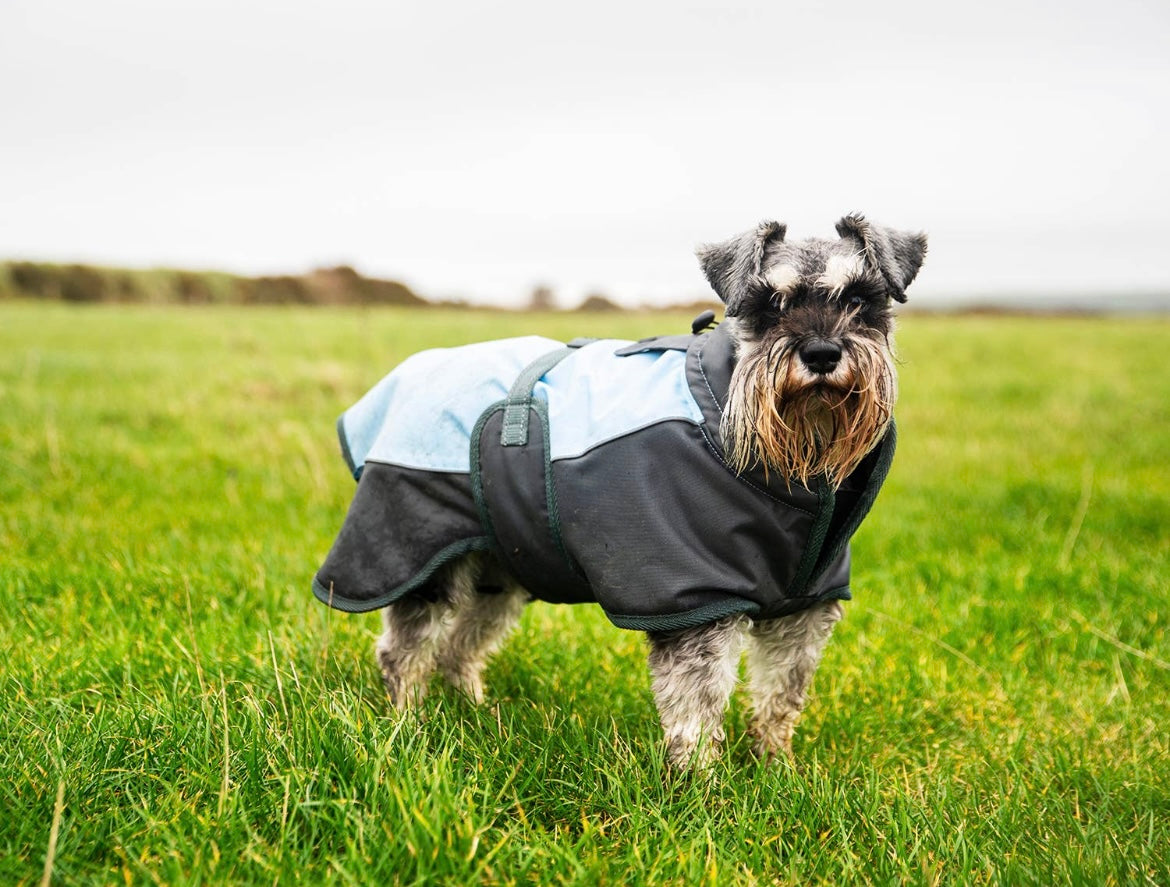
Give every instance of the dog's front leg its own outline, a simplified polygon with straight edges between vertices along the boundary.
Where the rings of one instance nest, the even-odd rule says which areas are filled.
[[[770,758],[781,752],[791,758],[794,729],[807,700],[808,690],[824,649],[843,610],[839,601],[824,601],[792,616],[754,622],[749,633],[748,666],[753,709],[752,731],[756,739],[755,750],[761,757]]]
[[[723,718],[728,701],[736,682],[744,618],[736,616],[695,628],[665,632],[649,632],[649,665],[652,676],[652,687],[664,732],[670,763],[679,768],[704,767],[717,757],[724,737]]]

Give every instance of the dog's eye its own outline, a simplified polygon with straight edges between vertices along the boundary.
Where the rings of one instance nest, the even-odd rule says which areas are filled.
[[[874,303],[877,295],[873,288],[861,283],[855,283],[845,288],[839,297],[841,303],[851,309],[857,310]]]
[[[806,287],[802,285],[797,285],[782,291],[773,291],[770,297],[770,305],[781,312],[803,304],[809,295]]]

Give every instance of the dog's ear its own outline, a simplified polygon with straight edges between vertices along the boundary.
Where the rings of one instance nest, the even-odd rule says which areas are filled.
[[[763,221],[755,229],[721,243],[701,246],[696,251],[702,269],[712,287],[726,306],[726,316],[733,317],[740,313],[752,286],[762,279],[764,258],[767,245],[773,241],[783,242],[786,232],[786,225],[773,221]]]
[[[915,278],[925,257],[927,249],[927,236],[920,232],[905,232],[871,224],[859,212],[842,217],[835,226],[841,238],[852,236],[861,242],[868,265],[883,277],[892,298],[900,302],[906,302],[905,290]]]

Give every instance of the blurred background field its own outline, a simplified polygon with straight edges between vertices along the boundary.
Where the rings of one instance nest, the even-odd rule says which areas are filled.
[[[748,755],[742,699],[733,704],[729,753],[709,780],[671,779],[663,770],[640,636],[611,627],[595,609],[534,606],[489,673],[489,705],[480,710],[437,690],[420,718],[395,718],[382,696],[370,653],[378,617],[331,613],[310,597],[309,581],[338,528],[353,490],[333,438],[336,415],[411,351],[512,334],[638,336],[688,329],[690,313],[515,313],[445,309],[104,305],[0,301],[0,585],[9,597],[0,617],[0,810],[0,881],[36,884],[51,853],[54,883],[748,883],[1170,883],[1170,637],[1167,632],[1170,506],[1170,382],[1165,355],[1170,320],[907,316],[901,326],[900,445],[891,478],[855,543],[855,599],[828,650],[797,744],[800,769],[759,767]]]

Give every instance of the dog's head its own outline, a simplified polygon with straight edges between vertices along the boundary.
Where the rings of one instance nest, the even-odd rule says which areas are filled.
[[[853,213],[836,224],[838,240],[785,241],[786,225],[769,221],[733,239],[697,250],[703,272],[726,306],[726,321],[736,342],[737,360],[721,431],[731,466],[741,472],[757,464],[807,485],[811,477],[823,474],[837,487],[886,433],[897,395],[892,350],[892,301],[906,302],[905,290],[916,276],[926,254],[926,235],[880,227]]]

